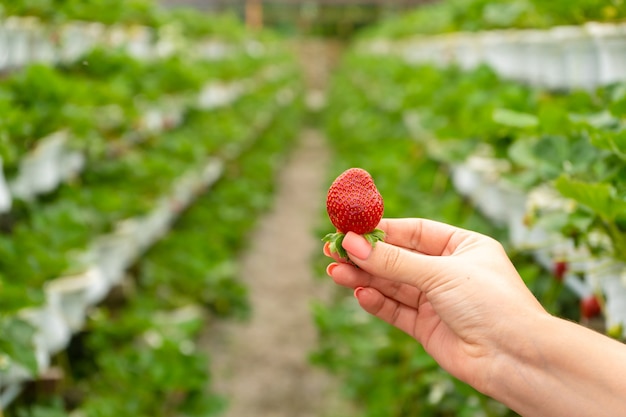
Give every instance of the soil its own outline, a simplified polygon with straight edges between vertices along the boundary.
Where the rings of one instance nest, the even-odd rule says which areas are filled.
[[[310,303],[327,299],[335,289],[332,281],[315,279],[310,258],[321,249],[320,237],[315,234],[325,201],[327,164],[330,156],[325,139],[317,128],[303,127],[295,148],[280,173],[273,210],[263,217],[252,235],[248,250],[241,258],[240,268],[242,279],[248,287],[252,313],[249,320],[242,323],[222,321],[211,325],[207,332],[205,345],[212,359],[213,389],[227,399],[229,406],[223,417],[346,417],[354,414],[353,407],[341,397],[336,379],[324,370],[310,364],[309,355],[317,345],[317,336]],[[296,45],[296,50],[301,57],[312,102],[319,104],[330,73],[341,52],[341,45],[318,41],[308,41]]]

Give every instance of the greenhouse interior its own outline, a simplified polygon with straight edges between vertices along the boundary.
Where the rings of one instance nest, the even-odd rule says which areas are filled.
[[[626,361],[626,1],[615,0],[0,0],[0,417],[363,417],[626,416],[624,376]],[[357,229],[338,225],[331,215],[331,189],[350,168],[361,168],[385,203],[370,230],[380,225],[384,242],[368,242]],[[353,205],[356,179],[343,189]],[[341,232],[339,243],[323,243],[333,232]],[[348,251],[346,257],[330,252],[338,246]]]

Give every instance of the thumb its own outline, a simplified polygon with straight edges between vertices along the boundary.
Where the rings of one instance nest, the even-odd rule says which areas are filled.
[[[412,251],[381,241],[376,243],[374,247],[362,236],[352,232],[348,232],[343,240],[342,245],[347,252],[351,261],[365,271],[375,276],[415,286],[422,290],[429,279],[439,275],[443,265],[438,256],[431,256]]]

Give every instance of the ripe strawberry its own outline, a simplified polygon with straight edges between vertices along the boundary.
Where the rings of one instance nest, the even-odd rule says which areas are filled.
[[[323,240],[330,243],[330,251],[338,254],[343,258],[347,258],[347,254],[341,245],[345,234],[350,231],[362,235],[373,245],[378,241],[384,239],[384,232],[376,227],[383,216],[384,206],[382,197],[377,189],[371,176],[368,172],[360,168],[350,168],[337,177],[328,190],[326,206],[329,217],[332,223],[337,229],[337,233],[331,233],[325,236]]]
[[[580,306],[581,316],[586,319],[592,318],[600,314],[602,310],[600,303],[597,296],[594,294],[592,294],[586,297],[585,297],[580,300]]]
[[[554,262],[553,274],[556,280],[560,282],[563,282],[565,275],[568,270],[568,265],[567,261],[561,260],[559,260]]]

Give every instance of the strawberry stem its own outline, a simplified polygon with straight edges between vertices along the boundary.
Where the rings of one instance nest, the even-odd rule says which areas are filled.
[[[322,240],[329,243],[329,249],[331,253],[337,253],[340,258],[348,259],[347,251],[342,247],[342,243],[345,236],[345,234],[341,232],[337,232],[335,233],[330,233],[325,236]]]
[[[323,237],[323,241],[329,243],[329,249],[331,253],[337,253],[339,257],[345,259],[349,259],[348,255],[346,251],[342,245],[343,240],[345,237],[345,233],[339,232],[330,233]],[[377,241],[384,241],[385,236],[385,232],[380,229],[375,229],[372,231],[361,235],[374,247]]]

